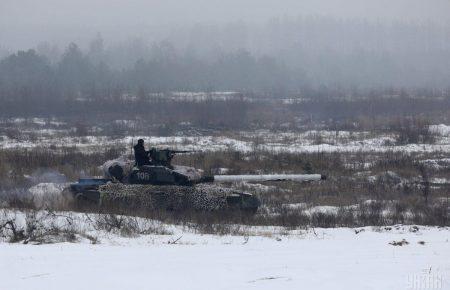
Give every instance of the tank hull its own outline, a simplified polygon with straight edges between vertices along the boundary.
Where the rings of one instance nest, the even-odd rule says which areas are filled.
[[[255,196],[251,194],[211,184],[200,184],[191,186],[169,185],[131,184],[114,183],[104,179],[84,179],[77,183],[72,184],[70,188],[74,196],[78,201],[95,203],[104,208],[123,206],[134,209],[149,210],[161,210],[178,211],[189,210],[206,211],[229,210],[239,210],[255,213],[260,205],[259,199]]]

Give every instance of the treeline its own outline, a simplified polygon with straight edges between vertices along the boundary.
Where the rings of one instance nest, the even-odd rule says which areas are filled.
[[[223,90],[252,91],[262,91],[270,93],[279,94],[299,86],[302,80],[297,76],[291,76],[288,69],[276,62],[273,58],[267,57],[256,58],[246,51],[238,51],[228,54],[214,62],[208,63],[195,58],[184,56],[179,56],[171,49],[170,45],[163,44],[159,47],[160,53],[148,60],[140,59],[131,67],[126,69],[113,69],[106,63],[102,61],[97,62],[92,59],[89,54],[84,54],[76,44],[72,43],[68,47],[58,62],[52,63],[45,57],[38,54],[35,50],[21,51],[7,57],[0,61],[0,97],[2,101],[50,102],[56,100],[73,100],[78,98],[95,99],[117,99],[126,94],[144,96],[150,93],[157,93],[173,91],[200,91]]]
[[[198,25],[178,28],[162,37],[163,41],[149,37],[108,43],[99,34],[81,48],[73,43],[62,49],[49,43],[41,43],[35,50],[21,51],[3,57],[0,61],[0,98],[3,102],[8,101],[43,104],[64,100],[85,99],[116,99],[125,94],[144,96],[149,94],[173,91],[235,91],[275,97],[322,94],[344,91],[351,95],[353,90],[379,90],[393,87],[411,89],[423,88],[432,89],[445,89],[450,87],[450,27],[431,24],[409,23],[374,23],[356,20],[341,20],[328,17],[307,17],[295,19],[275,19],[263,25],[242,22],[221,26]]]
[[[245,51],[239,51],[227,54],[213,63],[185,56],[178,56],[168,43],[158,46],[158,52],[149,60],[139,59],[132,68],[124,69],[113,69],[104,61],[96,61],[91,53],[85,53],[75,44],[70,44],[58,62],[52,62],[34,50],[20,51],[5,58],[0,61],[0,99],[4,108],[26,110],[28,106],[34,111],[38,108],[52,108],[56,104],[79,100],[90,101],[95,100],[119,102],[124,96],[133,96],[143,100],[155,93],[165,93],[175,91],[200,91],[231,90],[241,92],[247,96],[283,97],[298,96],[309,98],[348,97],[368,97],[373,98],[384,95],[409,94],[434,97],[448,96],[448,89],[408,89],[404,90],[380,87],[373,89],[339,86],[314,86],[307,82],[302,74],[292,72],[287,66],[282,65],[273,58],[267,56],[258,58]]]
[[[21,51],[0,60],[0,117],[54,116],[58,117],[90,120],[141,119],[153,123],[177,124],[181,122],[191,122],[202,127],[245,127],[252,123],[263,124],[288,122],[299,116],[315,121],[333,119],[353,119],[358,116],[369,116],[426,114],[430,116],[444,116],[449,112],[450,89],[398,89],[392,88],[360,89],[356,87],[332,86],[315,87],[305,82],[299,74],[288,73],[290,69],[279,64],[274,58],[266,57],[258,58],[244,51],[227,54],[213,63],[177,54],[168,42],[154,47],[153,57],[147,60],[141,58],[132,68],[114,69],[98,58],[102,42],[98,43],[85,54],[75,43],[70,45],[58,61],[52,61],[33,50]],[[216,90],[233,90],[242,92],[241,96],[230,100],[206,100],[202,102],[192,102],[188,100],[174,102],[166,97],[173,91],[211,91]],[[284,103],[276,100],[280,98],[293,97],[295,103]],[[301,102],[295,102],[296,97],[302,98]]]
[[[68,45],[62,54],[55,48],[40,45],[36,50],[19,51],[0,59],[0,116],[45,116],[114,119],[120,115],[139,116],[146,120],[174,123],[194,120],[204,126],[210,123],[239,126],[252,120],[257,123],[261,118],[281,121],[301,115],[310,115],[320,119],[335,118],[346,119],[353,116],[417,114],[444,115],[448,113],[450,90],[450,30],[433,26],[397,25],[389,27],[362,22],[343,22],[327,19],[305,19],[291,22],[274,21],[261,30],[244,24],[233,26],[229,34],[199,26],[191,39],[182,45],[179,35],[170,40],[148,45],[141,41],[132,41],[123,47],[106,46],[100,34],[84,50],[74,43]],[[163,98],[175,91],[237,91],[245,98],[228,101],[208,101],[194,104],[188,101],[175,103]],[[310,101],[286,105],[270,102],[255,102],[262,99],[292,98],[308,99]],[[238,41],[231,36],[242,30],[247,37]],[[213,54],[207,50],[216,44],[218,48]],[[260,34],[258,51],[256,36]],[[252,105],[243,99],[252,98]]]
[[[450,76],[450,26],[430,23],[408,22],[367,21],[355,19],[338,19],[331,17],[316,17],[280,18],[257,24],[244,21],[214,25],[202,24],[171,27],[164,26],[151,29],[137,26],[135,31],[126,33],[125,40],[110,34],[105,40],[100,33],[89,41],[89,36],[77,42],[88,59],[95,65],[105,63],[114,71],[133,71],[140,76],[139,80],[131,73],[127,75],[132,81],[130,85],[143,85],[150,90],[183,89],[222,90],[297,91],[306,85],[314,87],[327,86],[351,88],[414,87],[440,88],[449,86]],[[60,41],[58,45],[44,41],[36,46],[37,53],[47,57],[52,64],[58,64],[67,52],[67,44]]]

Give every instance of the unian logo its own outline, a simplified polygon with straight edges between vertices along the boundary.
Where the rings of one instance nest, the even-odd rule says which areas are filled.
[[[443,289],[443,277],[440,275],[435,274],[431,274],[429,271],[425,270],[423,274],[418,274],[408,275],[407,285],[407,289],[418,290],[434,290]]]

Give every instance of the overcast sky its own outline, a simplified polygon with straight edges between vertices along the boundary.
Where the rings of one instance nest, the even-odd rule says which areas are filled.
[[[341,18],[360,18],[377,21],[430,21],[450,24],[450,0],[287,0],[75,0],[0,0],[0,47],[11,49],[22,49],[31,47],[43,41],[60,44],[65,44],[71,41],[85,42],[97,33],[101,33],[107,40],[115,39],[120,40],[134,37],[147,36],[150,32],[155,34],[174,25],[191,25],[197,23],[218,23],[238,21],[253,22],[261,22],[276,17],[291,17],[311,15],[330,15]]]

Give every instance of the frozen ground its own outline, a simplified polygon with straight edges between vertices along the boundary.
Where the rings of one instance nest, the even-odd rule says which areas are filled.
[[[42,147],[46,148],[75,147],[86,152],[98,150],[100,148],[118,146],[130,149],[133,142],[142,137],[146,140],[147,144],[155,146],[179,148],[198,151],[219,151],[230,150],[244,152],[249,152],[256,149],[277,152],[307,153],[328,152],[385,152],[389,151],[398,152],[440,152],[445,153],[450,152],[450,126],[442,125],[432,125],[429,130],[436,134],[436,144],[408,144],[399,146],[395,146],[395,137],[391,134],[375,134],[368,132],[330,131],[307,131],[303,133],[276,133],[267,131],[245,132],[239,132],[231,136],[176,136],[166,137],[144,136],[131,136],[116,138],[105,136],[96,136],[76,137],[70,136],[69,131],[49,129],[33,130],[34,140],[22,140],[12,139],[6,136],[0,136],[0,149],[27,148]]]
[[[6,290],[97,289],[257,289],[384,289],[450,289],[450,231],[444,228],[399,226],[390,228],[336,229],[319,229],[278,234],[262,234],[255,236],[217,236],[193,234],[177,230],[171,235],[150,235],[137,238],[124,238],[107,234],[101,238],[101,244],[92,245],[86,242],[43,245],[0,244],[0,288]],[[395,247],[389,243],[404,240],[410,243]]]

